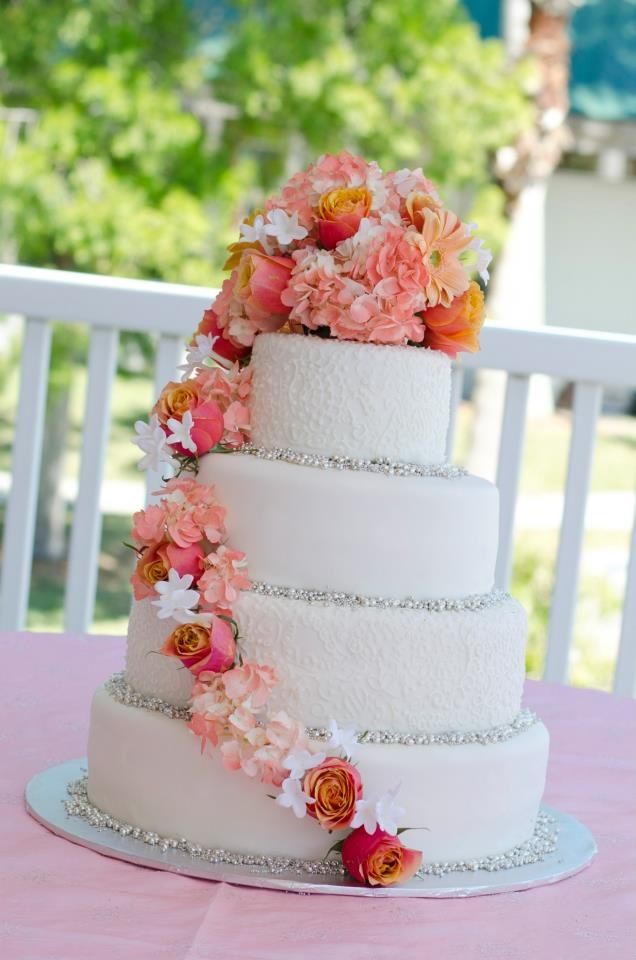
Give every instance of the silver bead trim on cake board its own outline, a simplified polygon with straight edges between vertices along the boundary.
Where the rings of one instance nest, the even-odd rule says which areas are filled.
[[[420,610],[430,612],[450,612],[477,611],[498,606],[510,598],[508,593],[496,590],[487,593],[458,598],[424,599],[371,597],[343,592],[308,589],[280,586],[260,581],[252,581],[250,591],[259,596],[284,599],[299,600],[311,603],[324,603],[339,606],[365,607],[378,609],[399,609]]]
[[[494,744],[509,740],[533,726],[538,720],[538,716],[525,708],[513,720],[510,724],[502,725],[481,731],[429,733],[408,733],[385,730],[366,730],[357,733],[356,738],[359,744],[405,745],[409,746],[438,745]],[[130,686],[123,672],[113,675],[104,685],[105,689],[114,700],[120,704],[157,712],[171,719],[190,720],[192,715],[190,706],[175,706],[157,697],[148,696],[140,693]],[[330,739],[331,731],[323,727],[306,727],[305,731],[310,740],[325,742]]]
[[[247,454],[264,460],[282,462],[294,465],[314,467],[327,470],[338,470],[361,471],[392,476],[417,477],[427,477],[447,479],[457,479],[468,475],[464,468],[449,463],[431,464],[422,464],[394,461],[384,457],[365,459],[333,455],[324,455],[305,453],[288,448],[268,448],[247,444],[238,449],[237,452]]]
[[[68,816],[81,818],[93,827],[112,830],[124,837],[130,837],[165,852],[176,850],[186,853],[193,858],[215,864],[241,865],[274,874],[285,872],[318,876],[345,876],[345,870],[338,855],[317,859],[301,859],[290,857],[239,853],[220,848],[209,848],[182,838],[167,837],[118,820],[91,803],[88,797],[87,787],[88,777],[68,783],[68,798],[63,803]],[[556,849],[558,834],[554,818],[543,812],[539,812],[532,837],[524,843],[502,854],[463,861],[424,863],[416,875],[421,878],[432,876],[440,877],[449,873],[506,870],[539,862]]]
[[[501,854],[463,861],[432,863],[424,863],[416,875],[420,877],[433,876],[441,877],[450,873],[484,870],[490,872],[515,868],[539,862],[556,850],[558,838],[558,830],[555,819],[547,813],[540,811],[537,817],[533,834],[528,841]]]
[[[139,840],[162,851],[177,850],[187,853],[194,858],[217,864],[243,865],[273,873],[290,871],[300,874],[343,876],[345,872],[340,859],[333,858],[312,860],[278,856],[237,853],[220,848],[208,848],[183,838],[178,839],[166,837],[120,821],[106,813],[91,803],[88,797],[87,787],[88,777],[68,783],[67,791],[70,797],[63,803],[68,816],[79,817],[95,827],[113,830],[123,836]]]

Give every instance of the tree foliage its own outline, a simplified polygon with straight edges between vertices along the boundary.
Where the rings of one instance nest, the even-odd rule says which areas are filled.
[[[527,65],[509,66],[500,42],[482,39],[457,0],[305,0],[302,4],[279,0],[257,5],[241,0],[235,4],[237,15],[228,32],[227,44],[212,64],[211,84],[217,98],[236,107],[236,118],[226,123],[222,148],[216,159],[220,176],[230,170],[241,183],[258,182],[264,192],[270,190],[292,168],[321,153],[347,148],[377,160],[385,168],[422,165],[429,176],[439,183],[448,201],[479,220],[496,246],[502,237],[504,197],[490,175],[494,151],[512,142],[532,120],[533,108],[525,90],[529,76]]]
[[[8,139],[8,122],[4,126],[4,161],[0,175],[0,195],[5,227],[14,233],[20,259],[24,262],[90,271],[206,283],[210,278],[209,247],[210,225],[202,202],[210,189],[202,124],[184,104],[185,96],[199,83],[200,63],[192,53],[193,25],[181,0],[15,0],[0,7],[0,99],[5,107],[30,107],[37,115],[12,149]]]
[[[211,5],[221,17],[206,30],[192,12],[208,5],[173,0],[6,0],[0,4],[0,105],[35,110],[36,118],[13,145],[8,122],[0,123],[0,200],[3,232],[13,234],[22,262],[107,273],[211,283],[211,263],[221,264],[222,248],[240,216],[295,168],[324,152],[346,148],[378,160],[385,167],[421,165],[440,185],[448,202],[476,219],[495,244],[501,239],[504,198],[490,174],[493,152],[514,140],[532,117],[521,68],[507,65],[501,43],[483,40],[457,0],[275,0]],[[195,101],[231,112],[216,143],[191,105]]]

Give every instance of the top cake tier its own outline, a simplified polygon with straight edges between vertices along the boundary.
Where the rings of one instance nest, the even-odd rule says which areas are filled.
[[[253,445],[269,448],[290,448],[300,452],[365,459],[384,457],[390,460],[423,464],[437,464],[444,461],[450,399],[450,359],[441,352],[421,348],[355,343],[310,336],[279,334],[261,334],[256,339],[252,356],[253,379],[250,401]]]

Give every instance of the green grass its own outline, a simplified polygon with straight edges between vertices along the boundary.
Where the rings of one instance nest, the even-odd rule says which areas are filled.
[[[566,477],[571,428],[571,420],[569,412],[559,410],[553,416],[527,421],[520,489],[520,493],[533,494],[563,491]],[[636,417],[615,415],[599,417],[590,487],[591,491],[632,491],[636,483]],[[465,464],[469,447],[473,414],[471,406],[464,402],[459,413],[455,460]]]

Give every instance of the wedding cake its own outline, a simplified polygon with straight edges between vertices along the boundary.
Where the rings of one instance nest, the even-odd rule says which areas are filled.
[[[520,603],[493,586],[498,536],[498,492],[494,485],[446,462],[452,360],[459,350],[477,349],[484,299],[474,275],[487,279],[488,256],[467,225],[445,208],[420,170],[384,174],[374,165],[345,153],[317,161],[244,223],[228,262],[231,274],[190,344],[182,379],[166,385],[148,422],[136,424],[144,464],[174,475],[132,523],[137,563],[125,669],[96,692],[93,703],[82,809],[99,810],[117,830],[213,859],[318,872],[346,870],[361,883],[388,885],[423,873],[513,866],[541,856],[539,814],[548,757],[548,733],[538,718],[522,707],[526,618]]]

